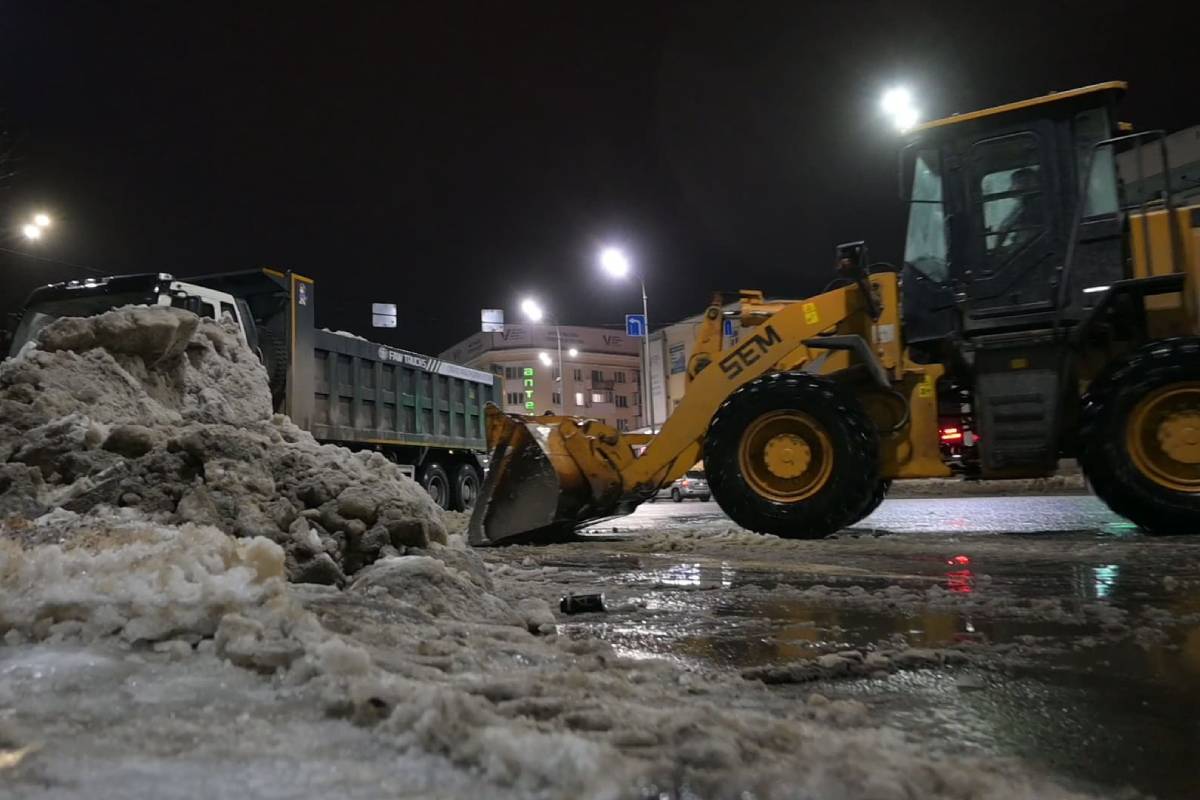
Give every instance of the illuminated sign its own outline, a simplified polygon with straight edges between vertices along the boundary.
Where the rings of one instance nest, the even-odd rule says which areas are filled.
[[[534,393],[534,379],[533,381],[534,369],[526,366],[523,370],[523,379],[525,398],[526,398],[525,405],[526,410],[531,411],[535,410]]]

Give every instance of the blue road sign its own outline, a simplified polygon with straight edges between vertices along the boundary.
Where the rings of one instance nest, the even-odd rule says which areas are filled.
[[[723,322],[723,332],[725,337],[732,337],[734,334],[734,329],[733,320],[730,318],[725,318]]]
[[[626,314],[626,331],[628,336],[639,338],[646,336],[646,316],[643,314]]]

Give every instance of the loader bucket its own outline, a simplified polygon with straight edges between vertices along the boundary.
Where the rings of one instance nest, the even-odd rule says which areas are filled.
[[[489,405],[487,409],[488,438],[491,451],[488,473],[468,525],[468,541],[476,547],[504,543],[560,541],[568,537],[577,525],[606,515],[607,502],[599,502],[593,495],[593,488],[574,456],[569,452],[560,429],[563,418],[509,416]]]

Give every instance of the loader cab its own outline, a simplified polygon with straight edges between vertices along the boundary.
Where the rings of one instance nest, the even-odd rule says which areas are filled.
[[[1064,315],[1082,314],[1082,302],[1060,291],[1060,279],[1073,239],[1075,244],[1074,270],[1087,272],[1085,285],[1107,284],[1120,279],[1123,271],[1121,228],[1110,215],[1091,227],[1075,227],[1076,209],[1089,181],[1116,185],[1112,164],[1092,163],[1095,144],[1116,135],[1114,108],[1126,84],[1109,82],[929,122],[915,129],[900,158],[901,193],[909,205],[903,266],[905,338],[917,346],[956,337],[967,338],[1048,328]]]

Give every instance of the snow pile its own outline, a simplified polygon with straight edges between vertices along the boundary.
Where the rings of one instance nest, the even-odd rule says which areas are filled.
[[[118,520],[79,521],[72,546],[48,545],[26,548],[11,540],[0,540],[0,627],[10,645],[23,640],[95,639],[112,635],[128,642],[155,642],[180,638],[191,643],[213,635],[224,615],[281,600],[284,590],[284,556],[279,546],[263,538],[236,540],[211,527],[184,526],[178,529]]]
[[[437,505],[410,479],[381,455],[322,446],[284,417],[273,415],[265,372],[230,323],[218,323],[175,308],[127,307],[93,317],[61,319],[41,331],[36,345],[0,365],[0,520],[31,520],[59,506],[75,512],[128,506],[153,523],[213,525],[231,536],[268,538],[285,549],[288,576],[297,581],[336,583],[382,555],[446,539]]]

